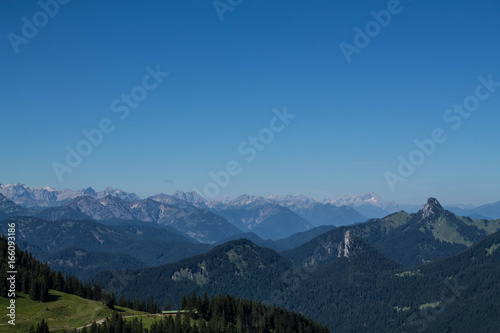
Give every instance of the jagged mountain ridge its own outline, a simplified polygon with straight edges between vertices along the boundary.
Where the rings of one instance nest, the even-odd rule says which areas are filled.
[[[118,225],[106,225],[93,221],[75,221],[71,220],[59,221],[49,221],[31,217],[13,217],[0,224],[0,233],[7,234],[8,222],[16,222],[16,242],[21,249],[31,251],[34,256],[43,261],[56,264],[57,268],[66,273],[74,273],[83,279],[87,279],[104,269],[127,269],[150,266],[155,266],[177,261],[190,256],[206,252],[210,249],[210,245],[199,243],[173,228],[136,221],[127,221]],[[92,262],[89,258],[101,258],[96,262]],[[115,254],[116,260],[112,259]]]
[[[53,207],[38,214],[47,219],[56,220],[62,217],[75,219],[84,216],[96,221],[106,222],[116,220],[137,220],[170,226],[201,242],[212,243],[242,232],[223,218],[208,211],[196,207],[184,201],[164,195],[152,197],[147,199],[129,202],[110,195],[99,199],[88,196],[77,197],[63,206]]]
[[[33,208],[59,206],[79,196],[89,196],[98,199],[111,195],[126,201],[134,201],[142,199],[134,193],[128,193],[121,190],[109,187],[101,191],[96,191],[91,187],[79,190],[65,189],[61,190],[49,187],[31,187],[19,184],[0,184],[0,193],[17,204],[27,208]],[[384,201],[376,194],[372,192],[367,194],[353,195],[348,195],[317,201],[304,195],[268,195],[265,199],[275,202],[285,207],[294,206],[300,207],[305,204],[309,204],[317,202],[324,204],[330,204],[338,207],[347,206],[355,209],[363,215],[369,218],[380,218],[400,210],[412,213],[418,211],[419,205],[402,204]],[[446,207],[458,215],[489,219],[500,218],[500,201],[495,202],[476,207],[469,205],[451,205]],[[177,190],[171,196],[190,203],[200,208],[206,209],[210,207],[215,207],[235,200],[237,198],[217,198],[212,201],[208,201],[196,192],[185,192]]]
[[[204,200],[195,192],[186,193],[177,191],[175,196],[189,201],[197,207],[208,209],[217,214],[223,216],[242,230],[254,232],[263,238],[277,239],[287,237],[293,233],[305,231],[315,226],[328,225],[345,225],[365,221],[365,217],[354,209],[346,206],[337,207],[328,203],[324,204],[302,195],[297,196],[283,195],[271,195],[266,197],[243,195],[233,199],[225,198],[208,202]],[[273,234],[261,229],[273,225],[279,230]],[[256,229],[253,229],[265,220],[266,223]],[[308,222],[301,221],[297,216]],[[284,220],[289,220],[288,225]]]
[[[477,242],[492,233],[500,230],[500,220],[487,221],[483,220],[474,221],[469,218],[457,216],[443,208],[436,199],[430,197],[428,201],[419,212],[411,214],[402,211],[390,215],[382,219],[373,219],[361,224],[333,229],[292,250],[283,252],[283,255],[298,264],[304,264],[320,262],[327,263],[335,259],[332,254],[339,245],[345,232],[349,230],[391,258],[406,266],[410,266],[444,257],[450,256],[464,250],[469,246]]]
[[[62,205],[70,200],[80,196],[89,196],[98,199],[111,195],[127,201],[132,201],[141,199],[134,193],[128,193],[121,190],[108,187],[105,190],[96,192],[92,187],[75,191],[68,189],[60,190],[49,187],[30,187],[20,183],[16,184],[12,184],[0,185],[0,193],[14,202],[24,207],[32,208],[43,207],[50,207]]]

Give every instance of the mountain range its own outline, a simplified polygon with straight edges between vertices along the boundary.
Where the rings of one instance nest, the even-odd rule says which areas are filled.
[[[350,258],[362,249],[376,255],[376,259],[364,256],[365,267],[373,266],[373,262],[385,262],[383,266],[392,269],[398,267],[410,267],[420,264],[455,255],[483,239],[488,235],[500,231],[500,220],[480,220],[474,221],[469,218],[459,217],[444,209],[435,198],[430,198],[421,210],[412,214],[400,212],[388,216],[382,219],[375,219],[356,225],[331,229],[293,249],[284,251],[279,254],[269,250],[266,255],[277,256],[272,262],[278,262],[288,270],[294,267],[310,272],[337,261],[341,257]],[[166,287],[158,291],[140,289],[139,285],[149,285],[158,286],[159,282],[147,283],[142,279],[148,279],[152,276],[162,276],[161,286],[173,284],[173,288],[177,290],[174,282],[182,281],[189,282],[186,287],[200,292],[215,291],[234,293],[240,289],[249,290],[247,283],[275,278],[274,267],[272,272],[258,271],[255,267],[266,268],[266,264],[262,261],[248,263],[246,257],[250,254],[256,257],[257,245],[248,240],[234,240],[223,244],[198,257],[193,257],[177,263],[164,266],[131,272],[132,276],[140,276],[136,286],[129,289],[128,297],[134,297],[131,293],[144,293],[155,298],[164,294],[171,298],[177,297]],[[228,288],[225,283],[217,286],[209,284],[212,271],[219,272],[215,274],[216,281],[230,279],[234,275],[247,277],[233,281],[231,289],[225,290],[217,288]],[[252,251],[243,253],[227,250],[228,246]],[[228,267],[227,275],[220,277],[219,266]],[[259,287],[259,292],[270,295],[266,281],[266,287]],[[272,284],[272,287],[281,290],[282,286]],[[98,281],[104,282],[102,275],[98,275]],[[179,296],[187,291],[183,289],[178,291]],[[244,273],[246,268],[252,268],[251,272]],[[217,259],[209,259],[215,252]],[[244,297],[252,296],[247,294],[240,294]],[[220,254],[220,249],[224,249],[224,254]],[[206,262],[213,263],[206,266]]]
[[[0,233],[7,234],[8,223],[16,222],[16,242],[23,250],[27,250],[40,260],[51,264],[54,269],[60,270],[65,274],[73,274],[85,280],[105,269],[129,269],[133,268],[155,266],[177,261],[210,250],[210,245],[200,243],[186,235],[170,227],[135,221],[129,221],[115,225],[105,225],[91,220],[76,220],[50,221],[32,217],[13,217],[0,223]]]
[[[430,198],[421,210],[416,213],[411,214],[401,211],[387,216],[381,219],[373,219],[364,223],[336,228],[325,233],[309,241],[294,249],[283,252],[284,256],[299,265],[314,265],[319,262],[327,263],[335,259],[331,254],[338,246],[345,232],[349,231],[360,237],[386,255],[405,266],[411,266],[435,260],[439,258],[450,256],[464,250],[488,235],[500,230],[500,220],[472,220],[467,217],[460,217],[443,208],[435,198]]]
[[[341,207],[313,202],[291,204],[255,196],[244,195],[234,199],[208,202],[194,193],[176,192],[172,195],[158,194],[147,199],[125,200],[112,194],[97,199],[95,195],[85,195],[44,204],[49,207],[22,207],[28,197],[33,199],[34,195],[21,195],[30,189],[23,185],[7,187],[13,190],[8,193],[14,201],[9,203],[7,198],[0,194],[3,204],[0,208],[0,218],[16,216],[32,216],[47,220],[93,220],[108,224],[134,220],[170,226],[201,242],[208,243],[215,243],[242,233],[251,232],[263,239],[277,240],[323,225],[343,225],[364,221],[366,218],[353,209],[346,206]],[[123,197],[130,199],[130,195],[116,191],[113,193],[121,193]],[[15,196],[13,189],[22,189]],[[38,189],[31,191],[36,194]],[[20,206],[15,201],[23,203]]]
[[[276,203],[291,210],[304,218],[313,225],[344,225],[354,222],[360,222],[370,218],[381,218],[398,211],[403,210],[409,213],[414,213],[421,209],[419,205],[390,202],[385,201],[373,192],[359,195],[349,195],[317,201],[304,195],[270,195],[258,198]],[[96,199],[100,199],[110,195],[126,201],[137,201],[142,199],[134,193],[130,193],[109,187],[102,191],[96,191],[91,187],[75,191],[68,189],[60,190],[48,187],[32,187],[22,184],[0,184],[0,193],[15,203],[27,208],[40,208],[58,206],[62,205],[79,196],[89,196]],[[500,218],[500,201],[476,207],[472,205],[449,205],[444,207],[456,214],[462,216],[468,216],[474,219],[491,219]],[[196,192],[189,192],[175,191],[171,196],[190,203],[196,207],[203,209],[216,208],[231,202],[236,203],[239,198],[217,198],[212,201],[208,201]],[[355,213],[344,208],[353,208]],[[336,212],[340,206],[343,210]],[[326,214],[330,209],[334,212]]]
[[[108,187],[105,190],[96,192],[92,187],[90,187],[76,191],[68,189],[60,190],[49,187],[29,187],[23,184],[8,184],[4,185],[0,184],[0,193],[11,200],[15,203],[28,208],[49,207],[61,205],[78,196],[90,196],[97,199],[110,195],[114,196],[127,201],[139,200],[141,198],[133,193],[127,193],[121,190]]]
[[[197,208],[187,203],[174,198],[173,201],[180,201],[176,205],[162,197],[135,201],[126,201],[111,195],[99,199],[89,196],[83,196],[77,197],[60,206],[52,207],[41,210],[27,210],[9,201],[0,193],[0,202],[5,209],[0,210],[4,217],[19,216],[32,216],[51,221],[68,220],[92,220],[110,224],[122,223],[119,221],[140,221],[172,227],[201,242],[212,243],[243,232],[225,219],[208,211]]]
[[[0,193],[0,233],[6,234],[9,222],[16,222],[16,241],[20,248],[29,251],[52,268],[101,284],[105,288],[129,299],[153,299],[163,305],[170,303],[178,305],[183,295],[192,293],[213,295],[226,294],[258,300],[302,313],[329,326],[331,331],[388,332],[419,332],[423,327],[431,331],[458,331],[462,326],[474,331],[493,331],[498,323],[494,314],[499,305],[500,283],[497,278],[500,273],[500,219],[476,219],[457,215],[443,207],[436,198],[429,198],[426,203],[414,212],[398,211],[381,218],[373,218],[335,227],[332,216],[349,213],[362,215],[349,205],[337,206],[332,203],[319,203],[304,196],[244,196],[207,201],[193,193],[176,192],[172,195],[159,194],[145,199],[125,200],[113,195],[98,198],[88,195],[78,196],[59,205],[47,207],[22,207]],[[373,201],[372,197],[344,199],[344,203],[350,200],[352,205]],[[310,221],[330,221],[329,225],[318,226]]]
[[[330,262],[308,267],[297,265],[269,249],[262,248],[247,240],[236,240],[218,246],[205,254],[162,266],[122,272],[121,280],[116,279],[113,272],[101,272],[93,280],[129,298],[147,296],[163,302],[180,302],[181,295],[190,292],[213,294],[224,293],[261,300],[300,312],[327,325],[332,332],[421,332],[428,327],[430,332],[454,331],[495,332],[500,322],[497,311],[500,301],[497,296],[500,291],[500,283],[497,277],[500,272],[500,232],[494,233],[457,255],[414,267],[408,270],[370,245],[351,231],[345,231],[335,248],[330,248],[332,258]]]

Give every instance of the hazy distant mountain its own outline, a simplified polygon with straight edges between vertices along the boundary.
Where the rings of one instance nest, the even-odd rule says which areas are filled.
[[[473,208],[466,209],[458,207],[450,207],[449,209],[454,212],[461,215],[470,217],[473,219],[496,219],[500,218],[500,201],[492,203],[483,205]]]
[[[349,195],[343,196],[339,198],[333,198],[325,200],[324,199],[324,203],[329,203],[336,206],[348,206],[354,208],[363,215],[369,218],[378,218],[386,216],[397,211],[401,209],[396,203],[392,202],[385,202],[378,196],[374,193],[367,193],[369,194],[357,195]]]
[[[111,195],[127,201],[139,200],[141,198],[133,193],[127,193],[121,190],[108,187],[103,191],[96,192],[92,187],[75,191],[68,189],[60,190],[48,187],[29,187],[23,184],[8,184],[6,185],[0,185],[0,193],[2,194],[14,202],[24,207],[50,207],[62,205],[72,199],[81,196],[89,196],[98,199]]]
[[[189,201],[179,198],[174,195],[168,195],[161,193],[162,194],[157,194],[148,198],[149,199],[166,204],[176,206],[180,208],[186,208],[195,206]]]
[[[208,251],[211,246],[198,243],[184,234],[172,228],[136,221],[126,221],[120,225],[110,226],[92,221],[49,221],[31,217],[14,217],[0,224],[0,233],[7,234],[7,222],[11,221],[16,223],[17,236],[16,240],[21,249],[27,249],[42,261],[51,263],[64,273],[73,273],[82,278],[86,279],[104,269],[116,269],[135,268],[147,266],[156,266],[179,260]]]
[[[97,198],[102,198],[108,196],[112,196],[127,201],[134,201],[142,199],[137,195],[134,193],[128,193],[123,191],[119,189],[115,189],[108,186],[105,190],[97,192]]]
[[[207,208],[206,204],[207,200],[203,198],[203,197],[196,192],[192,191],[193,192],[189,192],[175,191],[171,196],[190,203],[197,207],[202,208]]]
[[[116,200],[108,200],[108,198],[96,199],[90,196],[80,196],[70,201],[66,206],[91,217],[92,220],[101,221],[106,221],[116,219],[132,220],[134,217],[128,206],[122,199],[114,198]]]
[[[270,248],[278,252],[292,249],[299,246],[308,241],[326,232],[335,228],[334,226],[328,226],[324,226],[316,227],[307,231],[303,232],[299,232],[292,235],[286,238],[281,239],[277,240],[264,240],[255,234],[251,232],[239,234],[223,240],[218,243],[218,245],[222,244],[226,242],[234,240],[243,238],[249,240],[255,244],[261,247],[265,247]]]
[[[272,204],[273,206],[274,202],[259,196],[251,196],[245,194],[229,200],[226,198],[223,200],[219,200],[207,202],[207,204],[210,208],[221,209],[248,209],[254,207],[258,207]]]
[[[417,213],[409,214],[402,211],[390,215],[381,219],[373,219],[361,224],[333,229],[306,243],[293,250],[284,252],[283,255],[298,264],[319,261],[326,263],[333,259],[334,252],[343,233],[349,230],[379,250],[400,263],[409,266],[443,257],[450,256],[464,250],[471,245],[492,233],[500,230],[500,220],[486,221],[488,220],[474,221],[469,218],[457,216],[450,212],[443,209],[436,199],[430,198],[424,207]]]
[[[287,207],[295,205],[297,206],[303,204],[311,204],[316,202],[315,200],[311,198],[304,195],[269,195],[268,194],[267,199],[275,202],[283,206]]]
[[[157,195],[151,199],[143,200],[134,203],[132,207],[135,211],[140,211],[144,214],[148,214],[151,209],[158,211],[158,215],[152,216],[153,220],[159,224],[168,225],[187,234],[191,237],[201,242],[209,243],[213,243],[237,234],[242,233],[242,231],[233,225],[223,217],[217,215],[207,210],[198,208],[182,200],[172,197],[164,195]]]
[[[108,223],[119,220],[129,221],[133,220],[149,222],[157,224],[170,226],[201,242],[212,243],[243,232],[222,217],[214,214],[209,211],[198,208],[180,199],[162,194],[148,199],[135,201],[126,201],[110,195],[103,198],[97,199],[90,196],[83,196],[75,198],[62,206],[48,208],[37,213],[38,217],[51,220],[70,219],[76,220],[89,219]]]
[[[227,202],[209,202],[206,204],[211,206],[211,211],[225,218],[241,230],[253,232],[263,239],[272,239],[274,240],[287,237],[295,233],[305,231],[313,228],[310,223],[287,208],[279,205],[267,199],[256,196],[243,195]]]
[[[339,207],[329,203],[323,203],[317,202],[310,198],[303,195],[296,196],[286,195],[269,195],[267,199],[291,210],[315,226],[328,225],[338,226],[347,225],[358,222],[364,222],[367,218],[353,208],[344,205]]]
[[[12,201],[5,197],[4,195],[0,194],[0,219],[2,219],[13,216],[29,216],[33,214],[33,212],[27,209],[16,204]]]
[[[275,247],[278,251],[282,251],[292,249],[297,247],[322,234],[335,228],[334,226],[328,225],[318,226],[307,231],[301,232],[296,233],[286,238],[274,241]]]
[[[367,220],[367,218],[355,209],[347,206],[337,206],[327,203],[320,203],[316,202],[305,205],[295,205],[289,206],[290,209],[312,223],[316,226],[326,225],[343,226],[355,223],[363,222]]]
[[[51,207],[42,210],[38,212],[34,215],[38,218],[52,221],[61,220],[92,220],[92,218],[85,214],[80,211],[66,205],[63,206]]]

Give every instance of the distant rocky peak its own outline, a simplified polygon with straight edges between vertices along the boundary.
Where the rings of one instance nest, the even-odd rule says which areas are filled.
[[[88,188],[81,190],[81,194],[86,196],[97,197],[97,193],[95,191],[92,187],[88,187]]]
[[[171,195],[174,197],[188,202],[195,203],[205,203],[207,200],[201,196],[201,195],[194,191],[188,192],[184,192],[177,190]]]
[[[259,196],[252,196],[245,194],[242,195],[230,201],[229,205],[230,204],[233,206],[239,207],[248,206],[253,205],[251,206],[259,205],[263,205],[272,203],[272,202]]]
[[[439,215],[444,210],[443,208],[436,198],[429,198],[421,211],[422,213],[422,217],[425,218],[436,215]]]
[[[287,206],[289,205],[301,203],[313,203],[316,201],[315,200],[302,194],[298,195],[275,195],[271,194],[266,197],[266,199],[274,201]]]

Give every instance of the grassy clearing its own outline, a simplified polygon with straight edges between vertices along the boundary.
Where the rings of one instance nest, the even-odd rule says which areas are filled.
[[[97,320],[111,316],[113,311],[108,308],[99,301],[92,301],[73,295],[63,293],[58,291],[50,290],[50,301],[45,303],[31,300],[27,295],[20,293],[17,294],[16,303],[16,325],[13,326],[7,323],[9,317],[1,315],[0,328],[0,332],[28,332],[30,326],[39,322],[44,318],[48,323],[51,331],[60,332],[66,329],[70,329],[84,326]],[[146,313],[125,308],[115,307],[124,316],[146,316]],[[0,297],[0,308],[5,309],[9,303],[9,299]]]
[[[438,302],[428,303],[420,305],[420,310],[424,309],[429,307],[434,308],[438,307],[440,304],[439,300]]]
[[[392,307],[398,312],[403,312],[408,311],[412,308],[411,307],[407,307],[407,306],[400,308],[402,307],[397,306],[396,307]]]
[[[498,249],[500,247],[500,243],[496,244],[493,244],[490,248],[486,249],[487,255],[492,255],[494,251]]]

